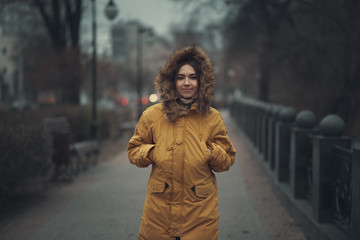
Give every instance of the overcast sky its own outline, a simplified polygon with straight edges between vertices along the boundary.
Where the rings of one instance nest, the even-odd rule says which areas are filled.
[[[114,0],[119,10],[118,16],[113,21],[109,21],[104,14],[104,8],[110,0],[96,0],[97,4],[97,39],[99,52],[109,51],[110,47],[109,36],[109,30],[111,25],[119,21],[138,20],[148,26],[153,28],[157,35],[166,35],[170,25],[179,22],[183,16],[181,5],[170,0]],[[90,4],[86,9],[82,23],[83,27],[82,42],[88,44],[91,40],[91,8]]]
[[[156,32],[160,34],[165,34],[168,29],[169,24],[180,21],[182,17],[182,12],[179,4],[175,3],[170,0],[116,0],[119,6],[121,11],[118,19],[123,20],[134,19],[138,19],[142,22],[149,25],[153,26]],[[105,2],[108,0],[100,0]]]
[[[97,31],[98,49],[99,53],[106,52],[111,53],[111,48],[109,38],[111,25],[119,21],[137,20],[149,27],[152,27],[156,34],[171,38],[168,32],[171,25],[176,24],[186,23],[190,16],[192,10],[200,4],[202,4],[198,25],[199,27],[204,26],[210,22],[221,22],[221,20],[227,13],[225,6],[225,1],[221,0],[214,1],[204,0],[187,1],[185,6],[183,1],[179,1],[175,2],[171,0],[114,0],[119,10],[119,14],[113,21],[109,21],[104,14],[104,8],[110,0],[96,0],[97,6],[97,20],[98,26]],[[84,15],[82,23],[82,40],[83,46],[91,44],[92,35],[91,34],[91,0],[88,0]]]

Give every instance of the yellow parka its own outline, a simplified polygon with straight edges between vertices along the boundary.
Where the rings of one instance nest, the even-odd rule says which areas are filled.
[[[213,172],[227,171],[234,162],[235,156],[235,150],[227,135],[227,131],[220,113],[210,106],[214,84],[211,64],[204,52],[198,47],[189,47],[175,52],[165,67],[161,70],[155,81],[157,87],[161,95],[162,102],[148,108],[142,115],[138,123],[133,136],[128,145],[128,154],[130,162],[140,167],[153,166],[147,187],[147,191],[138,238],[144,240],[169,240],[179,236],[183,240],[216,240],[218,236],[218,223],[219,219],[218,206],[218,196],[216,178]],[[173,77],[178,62],[191,59],[195,59],[201,64],[201,74],[199,80],[199,91],[198,98],[189,110],[178,102]]]

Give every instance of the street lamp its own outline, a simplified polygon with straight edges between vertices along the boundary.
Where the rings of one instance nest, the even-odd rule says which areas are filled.
[[[98,139],[97,130],[98,130],[97,117],[97,45],[96,36],[97,32],[96,9],[96,0],[92,0],[92,45],[93,49],[92,56],[92,114],[91,133],[91,137],[96,140]],[[106,7],[104,11],[109,20],[113,20],[117,15],[118,11],[116,6],[112,0],[110,0]]]
[[[138,100],[137,104],[138,110],[137,108],[138,116],[138,120],[140,119],[142,112],[142,35],[146,30],[146,29],[140,26],[138,30],[137,39],[137,94]]]
[[[105,6],[104,12],[106,16],[107,16],[109,20],[113,20],[117,15],[118,13],[118,9],[113,1],[114,0],[110,0],[106,7]]]
[[[151,38],[153,35],[152,29],[139,26],[137,33],[137,81],[137,92],[138,100],[137,104],[138,120],[140,119],[142,112],[142,69],[142,57],[143,43],[143,39],[142,37],[145,32],[149,32],[148,33]]]

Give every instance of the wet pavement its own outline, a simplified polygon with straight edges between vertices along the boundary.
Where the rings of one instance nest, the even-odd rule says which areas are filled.
[[[53,192],[44,199],[15,218],[11,219],[0,231],[0,240],[96,240],[102,239],[109,240],[136,240],[146,191],[146,185],[150,172],[150,168],[139,168],[129,163],[126,150],[119,150],[119,154],[111,160],[101,164],[80,175],[74,182]],[[222,114],[228,129],[229,135],[237,151],[236,162],[228,172],[217,173],[219,194],[220,227],[219,240],[257,240],[284,239],[299,240],[306,239],[291,217],[287,213],[281,205],[274,194],[261,166],[248,147],[246,139],[225,110]]]

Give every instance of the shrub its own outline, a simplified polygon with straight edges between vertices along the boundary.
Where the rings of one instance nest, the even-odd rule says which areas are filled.
[[[6,202],[17,194],[17,190],[21,187],[26,189],[27,180],[35,177],[44,176],[44,181],[51,166],[51,143],[44,131],[44,127],[42,123],[43,119],[51,117],[65,116],[68,120],[71,128],[73,142],[79,142],[90,138],[91,120],[91,108],[79,106],[57,106],[53,107],[47,107],[22,111],[0,111],[0,130],[1,134],[0,143],[0,209],[6,207]],[[97,113],[99,139],[102,140],[114,137],[117,132],[116,125],[118,120],[118,114],[116,111],[99,109]]]
[[[72,141],[77,142],[82,141],[90,138],[91,131],[92,117],[92,112],[90,106],[56,106],[58,107],[39,109],[37,110],[42,117],[43,118],[49,117],[64,116],[68,119],[71,129],[72,137]],[[100,140],[102,140],[113,137],[117,130],[116,128],[117,114],[115,110],[98,109],[97,112],[98,134]]]
[[[0,130],[1,134],[0,143],[0,205],[5,206],[8,199],[15,195],[18,186],[25,184],[25,181],[30,178],[36,176],[42,176],[46,174],[50,166],[50,145],[44,134],[43,127],[38,117],[33,115],[29,112],[25,112],[21,113],[8,113],[7,115],[3,115],[0,122]]]

